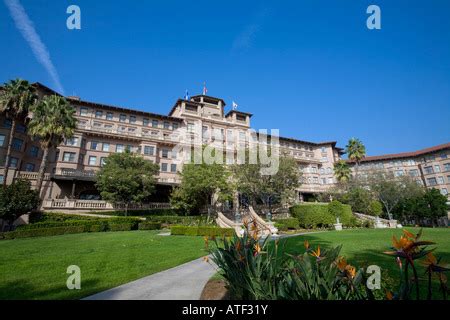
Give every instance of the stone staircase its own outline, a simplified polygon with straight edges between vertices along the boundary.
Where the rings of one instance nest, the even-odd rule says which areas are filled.
[[[217,225],[223,228],[233,228],[238,236],[242,236],[244,232],[244,221],[248,223],[249,226],[256,223],[258,235],[264,237],[271,235],[276,235],[278,231],[273,225],[273,223],[267,222],[259,216],[251,206],[246,210],[242,210],[240,213],[241,215],[239,221],[234,221],[232,217],[221,212],[218,212],[216,221]]]

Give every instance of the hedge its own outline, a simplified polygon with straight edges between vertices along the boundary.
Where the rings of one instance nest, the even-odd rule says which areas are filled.
[[[37,237],[46,236],[51,236],[68,234],[81,233],[85,232],[85,226],[69,226],[67,227],[43,228],[32,229],[28,230],[20,230],[9,232],[0,233],[0,239],[6,239],[4,240],[19,238]]]
[[[207,216],[145,216],[146,220],[149,221],[157,222],[165,224],[174,225],[186,225],[190,226],[201,225],[207,225]],[[214,224],[214,223],[213,219],[209,224]]]
[[[330,227],[336,223],[336,217],[339,217],[341,223],[345,226],[351,226],[355,224],[356,220],[354,217],[350,206],[342,204],[338,201],[334,201],[329,204],[323,203],[312,203],[296,205],[290,208],[291,215],[299,220],[300,226],[306,228]]]
[[[140,222],[138,226],[138,230],[156,230],[161,229],[161,223],[157,222]]]
[[[278,219],[274,220],[275,226],[275,227],[281,231],[285,231],[291,229],[298,229],[300,224],[299,225],[299,220],[296,218],[285,218],[283,219]]]
[[[171,226],[171,234],[174,235],[198,236],[218,237],[225,236],[232,236],[235,234],[235,230],[232,228],[221,228],[217,227],[199,226]]]
[[[165,208],[156,208],[154,209],[146,209],[132,210],[128,210],[127,216],[176,216],[181,215],[184,213],[183,212],[177,209]],[[116,216],[125,216],[125,211],[121,210],[117,210],[119,211],[106,211],[88,212],[91,214],[98,214]]]

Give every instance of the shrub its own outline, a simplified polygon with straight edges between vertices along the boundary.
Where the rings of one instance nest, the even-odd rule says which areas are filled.
[[[214,224],[214,221],[207,222],[207,216],[146,216],[146,220],[149,221],[158,222],[164,224],[175,225],[192,225],[190,226],[199,225],[210,225]]]
[[[356,218],[353,217],[351,206],[342,204],[342,203],[336,200],[334,200],[328,204],[328,212],[333,216],[335,221],[337,217],[343,225],[348,226],[353,226],[355,222]]]
[[[136,224],[132,223],[115,223],[109,225],[109,230],[112,231],[128,231],[135,230]]]
[[[140,222],[138,226],[138,230],[156,230],[161,229],[161,223],[155,222]]]
[[[235,234],[235,230],[231,228],[223,228],[207,226],[171,226],[171,234],[174,235],[200,236],[216,237],[227,236],[232,236]]]
[[[0,238],[6,240],[11,239],[22,238],[33,237],[50,236],[61,235],[66,234],[81,233],[85,232],[85,226],[65,226],[67,227],[44,228],[40,228],[25,230],[20,230],[9,232],[5,232],[0,234]]]
[[[335,222],[334,216],[329,213],[327,204],[319,203],[311,203],[309,204],[302,204],[296,205],[290,208],[290,212],[293,217],[298,219],[300,227],[308,228],[327,227],[332,226]]]
[[[274,220],[275,224],[275,227],[282,231],[285,231],[291,229],[298,229],[299,227],[299,220],[295,218],[283,218],[285,219],[280,219]]]
[[[383,206],[381,202],[375,200],[371,202],[368,209],[368,214],[374,216],[379,216],[382,214],[383,210]]]

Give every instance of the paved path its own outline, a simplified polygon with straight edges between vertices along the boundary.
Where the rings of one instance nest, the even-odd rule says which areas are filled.
[[[100,293],[85,298],[85,300],[198,300],[205,285],[210,278],[216,273],[216,269],[209,263],[200,258],[167,270],[157,273]]]

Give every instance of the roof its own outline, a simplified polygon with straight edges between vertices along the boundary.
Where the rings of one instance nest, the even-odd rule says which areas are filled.
[[[180,118],[148,112],[140,110],[133,109],[110,105],[82,100],[77,99],[69,97],[65,98],[70,102],[74,103],[75,104],[89,106],[94,107],[98,107],[117,111],[126,112],[131,112],[139,114],[146,116],[159,118],[161,119],[174,121],[181,122],[184,120]]]
[[[220,98],[210,96],[206,95],[194,95],[196,96],[191,96],[191,99],[193,99],[197,98],[202,97],[213,100],[217,101],[221,101],[223,106],[227,105],[226,104],[224,100]]]
[[[197,105],[198,106],[202,105],[201,103],[189,100],[181,99],[177,99],[177,100],[171,109],[169,113],[169,116],[174,112],[176,108],[179,104],[181,102],[183,102]]]
[[[34,86],[41,90],[54,95],[62,96],[61,94],[48,87],[44,85],[39,82],[36,82],[32,84]]]
[[[227,117],[233,113],[239,114],[251,117],[254,115],[252,113],[244,112],[236,110],[231,110],[224,116]]]
[[[307,144],[315,146],[331,145],[334,147],[335,147],[337,142],[336,141],[322,142],[317,142],[319,143],[307,141],[295,139],[293,138],[279,136],[279,139],[282,140],[294,142],[298,143]],[[340,150],[344,150],[341,148],[335,148],[339,151]],[[271,137],[271,135],[267,134],[267,137]],[[258,137],[260,133],[257,132]]]
[[[450,143],[446,143],[444,144],[443,144],[431,147],[416,151],[410,152],[399,153],[374,156],[369,156],[364,158],[359,162],[365,162],[385,160],[389,160],[407,158],[416,157],[443,150],[448,149],[450,148]],[[355,161],[347,160],[347,162],[352,163]]]

